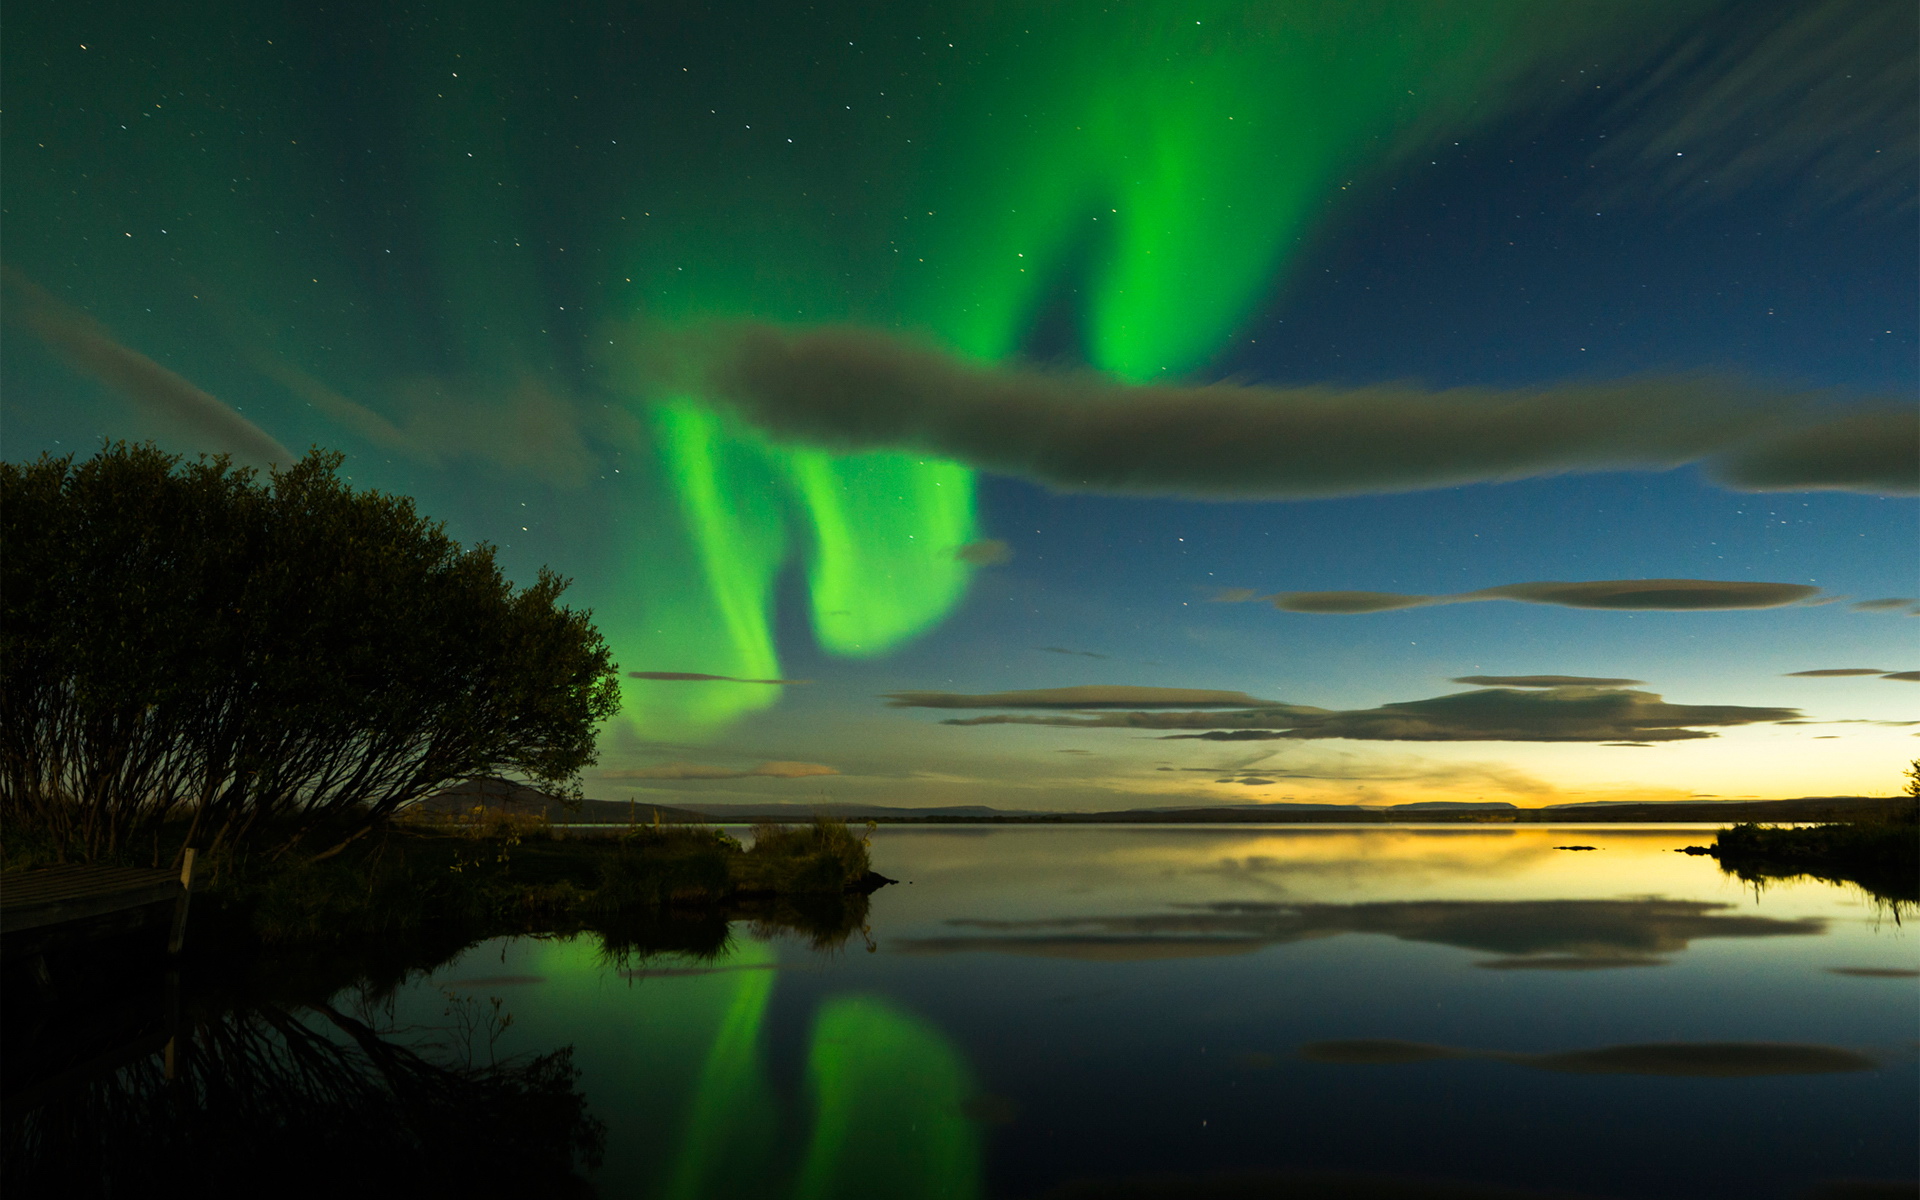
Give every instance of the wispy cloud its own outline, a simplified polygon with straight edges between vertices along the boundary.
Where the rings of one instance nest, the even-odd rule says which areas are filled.
[[[807,684],[811,680],[793,679],[752,679],[702,673],[659,671],[631,671],[626,673],[629,678],[659,682],[723,682],[791,686]]]
[[[17,320],[74,369],[97,380],[198,450],[228,453],[255,465],[291,465],[297,457],[230,405],[157,362],[119,342],[106,327],[79,308],[65,303],[17,272],[7,268],[2,277],[14,300],[8,315]]]
[[[1891,673],[1887,670],[1879,668],[1826,668],[1785,673],[1784,677],[1792,678],[1796,677],[1825,678],[1874,676],[1883,676]]]
[[[957,547],[954,552],[954,559],[976,566],[989,566],[1005,564],[1013,559],[1013,552],[1009,544],[1002,539],[981,539]]]
[[[1784,188],[1821,207],[1871,212],[1912,210],[1917,135],[1913,97],[1920,85],[1913,48],[1917,32],[1913,6],[1876,0],[1812,0],[1773,6],[1730,5],[1664,44],[1654,41],[1639,85],[1623,90],[1609,114],[1609,135],[1594,156],[1609,182],[1599,188],[1608,204],[1678,203],[1693,206],[1722,202],[1756,187]]]
[[[1615,1046],[1543,1054],[1474,1050],[1388,1039],[1357,1039],[1308,1043],[1300,1047],[1299,1056],[1310,1061],[1359,1065],[1391,1065],[1449,1059],[1486,1059],[1552,1072],[1580,1074],[1618,1074],[1682,1077],[1748,1077],[1866,1072],[1881,1066],[1876,1060],[1844,1048],[1814,1044],[1677,1042]],[[1580,960],[1580,966],[1647,964],[1615,964],[1600,960]]]
[[[387,388],[387,403],[397,414],[394,418],[347,396],[312,375],[266,351],[254,347],[249,353],[256,368],[351,434],[375,446],[433,466],[468,457],[564,487],[579,487],[598,470],[598,461],[586,441],[581,403],[564,390],[530,372],[504,385],[496,381],[454,380],[422,375],[394,380]]]
[[[839,769],[822,764],[788,761],[774,761],[743,769],[688,762],[676,762],[654,767],[619,770],[599,773],[595,778],[603,780],[726,780],[759,777],[787,779],[840,775]]]
[[[1607,687],[1636,685],[1646,682],[1638,679],[1550,675],[1504,676],[1475,675],[1454,678],[1450,682],[1475,685],[1500,687],[1543,688],[1570,686]]]
[[[1888,597],[1854,602],[1849,607],[1856,611],[1880,614],[1903,613],[1909,615],[1920,613],[1920,602],[1912,597]]]
[[[1233,707],[1268,704],[1243,692],[1120,685],[1091,685],[978,694],[932,691],[909,691],[884,694],[892,707],[954,708],[1029,708],[1074,709],[1183,707]]]

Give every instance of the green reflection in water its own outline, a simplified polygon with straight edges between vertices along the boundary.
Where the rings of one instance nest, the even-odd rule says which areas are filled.
[[[768,944],[743,938],[715,961],[693,965],[680,955],[666,955],[618,973],[610,967],[593,937],[542,943],[526,964],[545,979],[536,1003],[515,1008],[530,1039],[574,1044],[591,1112],[610,1128],[604,1168],[596,1177],[603,1194],[724,1200],[765,1196],[767,1179],[784,1179],[790,1170],[782,1153],[787,1122],[764,1061],[764,1021],[777,978],[777,956]]]
[[[960,1200],[980,1194],[979,1135],[962,1110],[974,1091],[964,1064],[946,1038],[931,1026],[870,996],[844,996],[827,1002],[817,1018],[809,1060],[809,1074],[816,1105],[815,1125],[795,1193],[796,1200],[851,1200],[862,1197],[914,1200],[939,1197]]]
[[[806,1096],[788,1099],[774,1086],[768,1067],[767,1019],[779,977],[777,955],[768,943],[741,938],[716,960],[694,964],[675,954],[615,975],[591,938],[542,943],[526,964],[544,978],[539,1005],[522,1011],[534,1037],[547,1028],[575,1044],[592,1113],[610,1127],[605,1167],[596,1179],[604,1192],[683,1200],[742,1200],[789,1196],[797,1200],[972,1200],[981,1193],[980,1137],[964,1110],[976,1091],[960,1052],[938,1028],[875,996],[843,995],[826,999],[814,1019],[807,1054]]]
[[[707,1054],[689,1110],[673,1172],[664,1193],[668,1200],[693,1200],[718,1195],[749,1195],[764,1182],[769,1136],[777,1129],[778,1113],[759,1054],[766,1011],[774,989],[774,970],[741,970],[729,974],[727,1007]],[[738,958],[772,958],[765,944],[756,947],[758,954],[738,956],[730,965],[743,965]]]

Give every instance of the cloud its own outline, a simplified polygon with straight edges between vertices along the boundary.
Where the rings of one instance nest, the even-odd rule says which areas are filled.
[[[1256,595],[1255,589],[1237,587],[1220,589],[1209,598],[1213,603],[1240,603],[1254,599]]]
[[[1819,678],[1861,676],[1879,676],[1891,674],[1884,669],[1872,668],[1831,668],[1829,669],[1818,669],[1785,673],[1784,677],[1815,677]]]
[[[661,682],[724,682],[789,686],[808,684],[810,680],[768,679],[750,679],[728,676],[686,672],[644,671],[631,671],[626,673],[629,678]]]
[[[227,453],[252,464],[292,464],[298,457],[226,403],[148,357],[118,342],[104,326],[81,310],[62,301],[9,268],[3,278],[17,300],[8,310],[51,350],[77,370],[130,400],[135,406],[169,426],[200,449]]]
[[[1269,704],[1244,692],[1117,685],[1094,685],[975,694],[928,691],[910,691],[884,694],[893,707],[962,708],[1038,708],[1093,709],[1124,707],[1232,707]]]
[[[1820,588],[1802,584],[1684,579],[1640,579],[1566,582],[1546,581],[1502,585],[1464,593],[1429,595],[1358,591],[1284,592],[1265,598],[1283,611],[1322,614],[1360,614],[1430,606],[1500,600],[1590,609],[1646,611],[1712,611],[1769,608],[1802,603],[1818,595]]]
[[[1039,651],[1062,655],[1079,656],[1097,659],[1108,659],[1110,655],[1059,647],[1038,647]]]
[[[1889,597],[1855,602],[1848,607],[1856,611],[1875,613],[1885,613],[1903,610],[1908,613],[1920,612],[1920,603],[1911,597]]]
[[[1271,902],[1224,902],[1184,906],[1177,912],[1022,920],[958,919],[947,924],[975,933],[905,940],[894,944],[911,953],[988,952],[1075,958],[1158,958],[1234,954],[1340,934],[1376,935],[1497,955],[1488,965],[1511,969],[1519,959],[1560,962],[1570,958],[1603,959],[1620,966],[1643,966],[1684,950],[1696,939],[1821,935],[1826,925],[1820,918],[1782,919],[1742,913],[1734,905],[1703,901],[1639,898],[1618,900],[1396,901],[1353,904],[1291,904]]]
[[[999,539],[981,539],[957,547],[953,554],[956,560],[983,567],[1004,564],[1013,558],[1013,551],[1006,541]]]
[[[1778,724],[1791,726],[1846,724],[1859,724],[1886,727],[1905,727],[1920,724],[1920,721],[1900,721],[1859,718],[1845,718],[1841,719],[1818,720],[1804,719],[1783,721]],[[1920,675],[1920,671],[1916,673],[1904,673],[1908,675]]]
[[[530,371],[507,384],[419,375],[396,380],[391,387],[400,416],[397,422],[333,389],[320,380],[263,349],[249,355],[257,369],[345,429],[373,445],[433,466],[465,455],[565,487],[581,487],[598,469],[598,460],[585,442],[580,402]]]
[[[1666,965],[1668,960],[1655,957],[1558,955],[1548,956],[1492,959],[1475,962],[1475,967],[1502,970],[1550,970],[1577,971],[1631,967],[1649,967]]]
[[[1255,778],[1271,782],[1289,780],[1383,783],[1429,787],[1468,787],[1499,790],[1514,794],[1537,796],[1553,793],[1553,786],[1501,763],[1479,762],[1432,762],[1409,756],[1387,762],[1372,754],[1362,757],[1351,753],[1316,747],[1289,748],[1286,763],[1267,762],[1263,766],[1235,765],[1188,767],[1158,766],[1157,771],[1214,775],[1218,781],[1249,783]],[[1275,750],[1264,748],[1256,751],[1256,762],[1274,757]]]
[[[1326,614],[1355,614],[1388,611],[1453,602],[1451,597],[1348,590],[1338,591],[1282,593],[1266,598],[1276,607],[1289,611]]]
[[[1493,1185],[1344,1171],[1284,1171],[1219,1169],[1200,1173],[1073,1177],[1036,1196],[1035,1200],[1291,1200],[1581,1200],[1575,1194],[1559,1191],[1547,1192]],[[1271,1066],[1271,1055],[1255,1053],[1241,1056],[1243,1065]]]
[[[605,780],[722,780],[761,777],[785,779],[840,775],[839,769],[821,764],[786,761],[770,761],[745,770],[688,762],[677,762],[655,767],[603,772],[596,777]]]
[[[1336,711],[1301,706],[1273,705],[1226,712],[1122,712],[1083,716],[1045,716],[998,715],[944,721],[951,725],[1032,724],[1065,727],[1205,731],[1174,736],[1219,741],[1346,739],[1380,741],[1665,742],[1716,737],[1700,726],[1732,726],[1791,720],[1802,715],[1795,709],[1744,706],[1667,704],[1660,695],[1634,690],[1560,686],[1534,691],[1484,689],[1360,710]]]
[[[1619,1074],[1686,1077],[1747,1077],[1861,1072],[1878,1069],[1878,1061],[1839,1047],[1806,1044],[1681,1042],[1614,1046],[1547,1054],[1482,1051],[1388,1039],[1357,1039],[1308,1043],[1299,1048],[1299,1056],[1310,1061],[1354,1065],[1395,1065],[1449,1059],[1489,1059],[1546,1071],[1580,1074]]]
[[[1831,397],[1791,394],[1708,377],[1657,378],[1508,390],[1465,388],[1436,391],[1405,384],[1338,387],[1128,385],[1100,375],[990,367],[881,332],[844,326],[786,329],[761,323],[709,324],[646,347],[660,394],[693,390],[772,435],[848,451],[891,449],[933,454],[1069,491],[1229,500],[1331,497],[1397,492],[1597,471],[1663,470],[1698,462],[1731,487],[1913,493],[1920,490],[1920,412],[1891,400],[1840,408]]]
[[[1555,675],[1501,676],[1478,675],[1453,678],[1450,682],[1485,686],[1531,688],[1546,688],[1570,686],[1610,687],[1635,685],[1646,682],[1638,679]]]
[[[1760,437],[1718,459],[1710,472],[1718,482],[1734,490],[1753,492],[1828,490],[1913,495],[1920,475],[1920,455],[1915,449],[1916,421],[1912,409],[1859,412]]]
[[[1911,211],[1916,167],[1914,7],[1871,0],[1816,0],[1769,7],[1727,6],[1702,25],[1690,25],[1646,58],[1639,85],[1622,90],[1605,119],[1610,133],[1594,159],[1617,182],[1600,193],[1610,203],[1712,204],[1757,187],[1786,188],[1817,206],[1872,212]]]
[[[1920,682],[1920,670],[1910,671],[1890,672],[1880,677],[1885,680]]]

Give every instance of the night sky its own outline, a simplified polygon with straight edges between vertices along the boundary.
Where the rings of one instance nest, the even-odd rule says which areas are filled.
[[[409,494],[463,541],[490,541],[522,582],[545,564],[572,578],[628,677],[588,795],[688,803],[778,800],[1071,809],[1265,802],[1577,801],[1890,793],[1915,752],[1917,392],[1917,10],[1903,0],[1054,4],[108,4],[14,5],[3,49],[4,454],[13,461],[131,438],[266,466],[317,445],[343,450],[355,485]]]

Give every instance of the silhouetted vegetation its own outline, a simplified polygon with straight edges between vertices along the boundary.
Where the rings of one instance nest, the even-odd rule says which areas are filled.
[[[840,822],[822,819],[800,828],[761,827],[748,847],[721,830],[694,825],[638,826],[617,834],[559,836],[540,818],[478,812],[446,822],[395,824],[327,859],[234,865],[196,901],[196,937],[286,945],[416,936],[427,930],[458,931],[468,939],[500,934],[643,926],[660,912],[698,908],[755,919],[777,911],[776,923],[835,929],[840,938],[864,921],[865,894],[884,881],[870,872],[867,843]],[[848,925],[840,914],[857,901],[858,915]]]
[[[587,612],[558,605],[567,582],[544,569],[535,584],[518,590],[501,574],[490,545],[464,549],[404,498],[351,489],[336,476],[343,456],[318,450],[264,480],[220,457],[189,463],[152,447],[117,444],[78,464],[71,456],[0,466],[0,812],[10,857],[112,862],[145,855],[159,828],[185,817],[187,845],[267,859],[328,853],[406,804],[456,780],[503,769],[564,791],[594,758],[594,728],[617,708],[616,669]]]
[[[1899,904],[1920,903],[1920,759],[1907,769],[1904,795],[1873,815],[1855,821],[1795,828],[1744,824],[1720,832],[1712,851],[1724,870],[1752,882],[1801,877],[1855,884],[1878,898]]]

